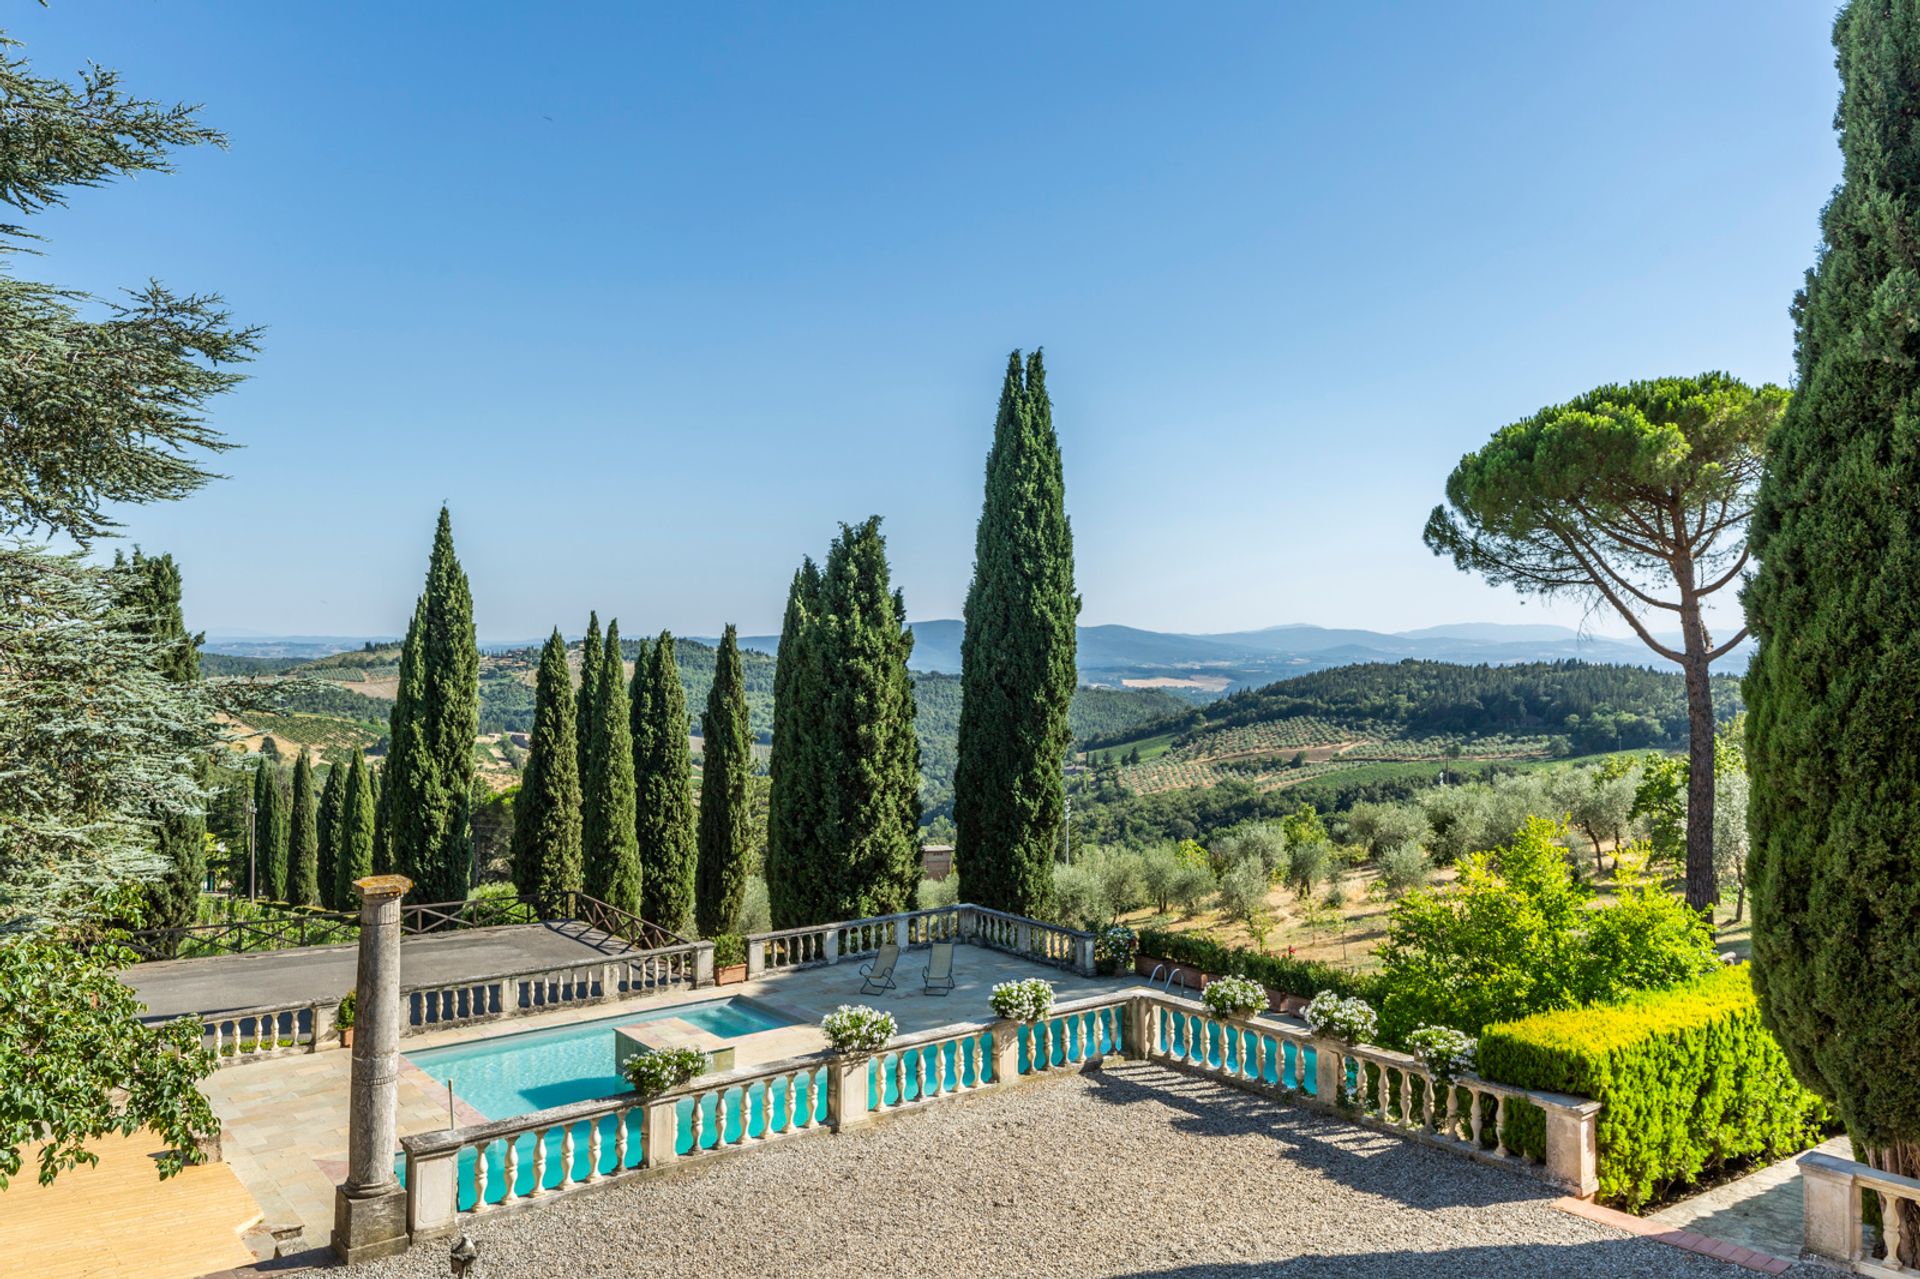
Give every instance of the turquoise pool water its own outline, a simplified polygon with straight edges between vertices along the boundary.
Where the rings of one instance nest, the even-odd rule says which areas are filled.
[[[504,1119],[578,1101],[611,1095],[628,1089],[615,1067],[614,1027],[675,1018],[727,1040],[798,1023],[742,997],[616,1015],[564,1027],[501,1036],[448,1047],[408,1053],[407,1058],[436,1081],[451,1084],[457,1096],[491,1120]]]

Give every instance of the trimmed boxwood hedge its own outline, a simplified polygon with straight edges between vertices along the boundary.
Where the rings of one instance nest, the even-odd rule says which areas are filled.
[[[1231,975],[1248,976],[1275,990],[1308,999],[1323,990],[1332,990],[1343,996],[1357,996],[1377,1005],[1380,981],[1377,975],[1356,973],[1325,963],[1273,955],[1241,947],[1228,946],[1209,936],[1144,928],[1139,931],[1138,954],[1174,961],[1216,976]]]
[[[1761,1021],[1746,964],[1717,971],[1690,983],[1616,1004],[1551,1012],[1488,1027],[1479,1039],[1478,1070],[1483,1077],[1507,1084],[1586,1097],[1605,1103],[1598,1120],[1598,1197],[1632,1211],[1730,1161],[1750,1157],[1779,1158],[1812,1145],[1831,1120],[1824,1102],[1796,1082],[1776,1041]],[[1520,1108],[1505,1127],[1508,1147],[1540,1158],[1544,1143],[1544,1113],[1530,1106]]]

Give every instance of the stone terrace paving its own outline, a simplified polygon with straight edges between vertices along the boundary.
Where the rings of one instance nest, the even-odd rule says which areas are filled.
[[[1752,1273],[1557,1209],[1558,1193],[1531,1178],[1157,1065],[1111,1062],[1102,1070],[1050,1079],[855,1128],[770,1146],[747,1157],[709,1161],[516,1212],[462,1221],[480,1251],[473,1276],[663,1276],[1150,1276],[1180,1279],[1382,1276],[1632,1276],[1713,1279]],[[355,1279],[441,1276],[449,1272],[444,1239],[347,1271]],[[1803,1265],[1791,1272],[1809,1277],[1830,1272]]]
[[[445,1129],[448,1117],[445,1087],[405,1061],[406,1052],[742,995],[803,1023],[732,1040],[738,1065],[746,1066],[822,1050],[826,1043],[817,1026],[821,1017],[843,1002],[868,1003],[893,1013],[903,1034],[963,1021],[992,1022],[987,993],[997,982],[1039,976],[1053,982],[1062,1001],[1133,986],[1138,978],[1087,978],[978,946],[961,946],[955,956],[956,989],[946,997],[922,994],[920,979],[927,952],[921,948],[904,952],[895,974],[900,990],[864,997],[856,960],[831,966],[777,971],[747,984],[679,990],[667,996],[581,1006],[403,1038],[399,1095],[399,1136]],[[335,1049],[234,1066],[218,1071],[202,1085],[223,1123],[223,1155],[260,1203],[267,1229],[280,1233],[284,1251],[326,1246],[333,1221],[335,1186],[345,1177],[351,1053]],[[246,965],[262,955],[181,962],[204,966]],[[414,979],[408,964],[425,939],[410,940],[403,956],[403,976]],[[456,1099],[456,1119],[463,1125],[484,1120]]]

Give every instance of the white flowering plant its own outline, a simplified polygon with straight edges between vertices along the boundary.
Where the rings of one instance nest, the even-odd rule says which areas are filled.
[[[1303,1015],[1309,1026],[1317,1034],[1340,1039],[1350,1045],[1369,1042],[1377,1032],[1377,1014],[1366,1001],[1356,997],[1343,997],[1330,990],[1323,990],[1317,994],[1305,1009]]]
[[[990,1004],[996,1014],[1005,1019],[1031,1023],[1045,1017],[1051,1010],[1056,994],[1051,983],[1043,979],[1033,978],[999,983],[990,991]]]
[[[1246,976],[1224,976],[1208,983],[1201,992],[1201,999],[1216,1017],[1245,1016],[1264,1009],[1268,1006],[1267,990],[1260,982]]]
[[[843,1005],[822,1018],[821,1029],[833,1050],[838,1053],[871,1053],[880,1050],[897,1032],[897,1024],[893,1015],[864,1005]]]
[[[1407,1036],[1407,1049],[1424,1064],[1437,1081],[1449,1082],[1474,1069],[1477,1049],[1477,1039],[1453,1027],[1423,1025]]]
[[[665,1047],[644,1050],[627,1058],[623,1068],[628,1081],[641,1096],[651,1097],[688,1083],[707,1069],[708,1057],[702,1050],[689,1047]]]
[[[1115,975],[1132,971],[1138,948],[1138,936],[1134,929],[1122,924],[1114,924],[1100,931],[1095,937],[1094,954],[1096,972],[1102,975]]]

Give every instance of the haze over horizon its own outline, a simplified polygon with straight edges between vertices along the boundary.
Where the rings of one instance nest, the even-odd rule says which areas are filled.
[[[34,220],[45,258],[32,274],[108,295],[147,279],[225,294],[239,320],[269,326],[249,383],[216,407],[215,421],[243,448],[216,463],[231,476],[184,502],[122,512],[126,541],[181,560],[188,624],[213,634],[397,635],[419,591],[437,505],[449,501],[482,635],[518,639],[618,614],[629,632],[775,631],[792,568],[846,521],[881,512],[910,617],[959,617],[999,376],[1008,348],[1045,344],[1087,624],[1210,635],[1300,619],[1392,632],[1466,620],[1581,625],[1582,608],[1526,603],[1431,556],[1419,532],[1452,464],[1504,423],[1608,381],[1721,368],[1757,383],[1791,376],[1790,300],[1814,254],[1817,210],[1839,174],[1828,11],[1798,3],[1621,4],[1590,12],[1503,2],[1450,13],[1223,5],[1198,15],[1145,6],[800,9],[342,5],[322,11],[114,2],[18,10],[9,25],[46,74],[98,60],[143,94],[201,102],[233,148],[181,155],[177,174],[112,184]]]

